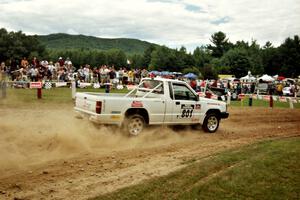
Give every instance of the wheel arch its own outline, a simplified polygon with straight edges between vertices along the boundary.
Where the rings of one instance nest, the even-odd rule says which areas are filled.
[[[216,114],[220,119],[221,113],[222,112],[218,109],[209,109],[208,111],[207,109],[206,116],[213,113]]]
[[[125,118],[127,118],[132,115],[137,114],[141,115],[144,119],[146,124],[149,124],[149,116],[148,111],[144,108],[132,108],[128,109],[125,113]]]

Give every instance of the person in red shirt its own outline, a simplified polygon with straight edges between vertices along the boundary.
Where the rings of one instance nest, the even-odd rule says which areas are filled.
[[[193,78],[190,82],[190,86],[195,90],[196,90],[197,84],[196,80],[194,79]]]
[[[39,65],[39,61],[35,56],[32,61],[32,64],[34,68],[38,67]]]
[[[59,57],[59,60],[58,60],[60,67],[64,66],[65,62],[62,57]]]

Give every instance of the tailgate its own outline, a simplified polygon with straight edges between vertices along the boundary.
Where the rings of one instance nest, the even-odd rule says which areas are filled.
[[[99,97],[97,97],[94,95],[83,93],[76,93],[76,95],[75,108],[76,108],[84,112],[96,114],[96,101],[101,101],[101,105],[102,105],[102,102]],[[101,112],[102,106],[101,106],[100,110],[100,114]]]

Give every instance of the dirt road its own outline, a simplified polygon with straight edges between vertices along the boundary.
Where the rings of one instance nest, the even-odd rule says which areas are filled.
[[[233,148],[237,148],[263,139],[300,135],[300,111],[287,109],[249,108],[230,108],[230,119],[222,121],[218,132],[214,134],[206,134],[201,130],[183,129],[177,131],[166,127],[159,127],[149,128],[144,134],[134,138],[125,137],[114,128],[108,127],[96,127],[87,121],[75,119],[71,108],[59,109],[6,109],[2,108],[0,114],[0,199],[86,199],[127,186],[138,183],[149,178],[164,175],[185,166],[193,159],[205,159],[218,152]]]

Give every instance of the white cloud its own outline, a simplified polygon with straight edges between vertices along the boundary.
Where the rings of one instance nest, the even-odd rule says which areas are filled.
[[[62,32],[74,34],[83,34],[111,38],[120,37],[135,38],[149,41],[174,47],[186,46],[190,49],[196,46],[209,43],[210,35],[217,31],[221,31],[225,32],[231,41],[242,40],[250,41],[252,39],[256,39],[260,44],[264,44],[268,40],[278,46],[287,37],[292,36],[300,33],[300,2],[297,0],[287,0],[283,2],[279,0],[221,0],[217,1],[205,0],[99,0],[82,1],[84,0],[67,0],[63,1],[55,0],[0,0],[1,11],[0,14],[0,26],[14,31],[21,30],[26,33],[43,34]]]

